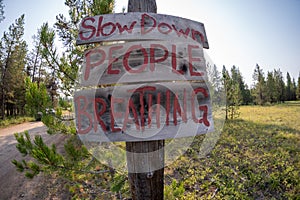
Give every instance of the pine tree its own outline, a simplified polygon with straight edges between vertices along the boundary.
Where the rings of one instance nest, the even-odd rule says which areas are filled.
[[[212,99],[212,103],[219,106],[222,105],[222,104],[225,99],[223,98],[224,94],[222,86],[222,83],[221,74],[218,70],[216,65],[211,66],[208,62],[206,67],[208,76],[208,81],[210,93]]]
[[[222,73],[223,79],[222,77],[225,92],[226,98],[225,116],[226,121],[228,119],[229,105],[229,101],[230,95],[229,97],[231,87],[230,84],[230,76],[225,66],[223,66]]]
[[[300,72],[299,74],[297,84],[296,95],[297,93],[297,99],[300,100]]]
[[[252,103],[252,99],[251,97],[250,90],[248,88],[247,84],[245,84],[244,79],[239,69],[234,65],[231,69],[231,75],[234,82],[234,83],[238,85],[239,87],[240,94],[239,95],[241,103],[241,104],[246,105]]]
[[[24,79],[26,75],[25,70],[27,47],[27,43],[23,40],[24,30],[24,15],[23,15],[14,22],[9,28],[9,31],[4,33],[3,37],[1,41],[1,54],[0,52],[1,60],[1,86],[1,114],[3,120],[6,115],[11,115],[23,112],[24,102]],[[19,104],[19,107],[16,105]]]
[[[277,101],[279,97],[279,92],[276,88],[276,85],[273,72],[268,72],[267,75],[266,87],[267,101],[271,102],[269,103],[273,103],[277,102]]]
[[[285,100],[285,84],[283,78],[282,72],[281,72],[279,68],[278,70],[274,70],[274,74],[273,72],[275,82],[275,86],[277,93],[278,91],[277,102],[284,102]]]
[[[226,96],[225,119],[233,119],[239,116],[239,112],[238,112],[240,104],[241,104],[241,95],[240,91],[239,86],[238,84],[234,82],[230,75],[225,66],[223,66],[223,70],[222,71],[224,88]]]
[[[295,100],[297,100],[297,93],[296,95],[297,88],[295,79],[293,77],[292,86],[292,98],[293,102]]]
[[[296,90],[297,90],[295,79],[290,76],[289,72],[287,72],[287,78],[286,93],[286,99],[287,101],[291,101],[296,100]]]
[[[257,64],[253,74],[254,86],[253,93],[254,91],[254,96],[256,104],[261,105],[265,104],[266,102],[266,93],[265,95],[266,88],[266,84],[264,75],[263,71],[258,64]]]
[[[292,100],[293,96],[293,94],[292,87],[293,89],[291,77],[288,71],[287,73],[287,77],[286,75],[287,80],[286,89],[286,100],[288,101]]]
[[[25,88],[24,81],[26,77],[25,69],[26,63],[26,59],[27,47],[25,42],[18,46],[16,51],[13,52],[11,58],[14,61],[10,63],[12,64],[11,65],[7,72],[7,77],[8,81],[7,81],[10,92],[7,94],[11,94],[7,97],[7,112],[9,116],[25,115],[24,105],[25,107]]]
[[[241,106],[241,97],[240,95],[241,93],[239,85],[233,82],[232,85],[232,98],[231,102],[232,101],[229,108],[230,119],[234,119],[238,117],[240,115],[239,108],[240,104]]]
[[[57,60],[57,50],[49,48],[45,44],[44,46],[47,51],[48,55],[52,58],[52,63],[54,63],[58,69],[58,78],[60,79],[62,86],[62,90],[66,96],[70,96],[72,94],[75,84],[77,84],[76,80],[79,67],[83,61],[83,57],[85,49],[90,46],[96,46],[93,44],[80,46],[76,46],[75,42],[78,35],[78,26],[81,20],[85,17],[89,16],[93,16],[101,14],[108,14],[113,12],[115,2],[112,0],[84,0],[80,1],[76,0],[66,0],[65,3],[69,8],[70,20],[68,20],[61,14],[56,17],[57,21],[55,24],[56,31],[58,32],[59,37],[63,42],[65,48],[65,52],[61,58]]]
[[[26,91],[25,96],[26,94],[26,103],[25,110],[26,108],[28,114],[36,118],[36,120],[39,116],[39,113],[45,112],[44,113],[45,114],[46,109],[51,105],[49,95],[48,95],[46,87],[44,83],[42,83],[39,85],[38,86],[37,82],[32,82],[30,78],[28,76],[25,81]]]
[[[35,35],[31,38],[33,38],[33,49],[29,52],[27,60],[28,60],[26,71],[28,76],[31,77],[31,81],[34,82],[38,81],[38,86],[42,75],[42,71],[43,61],[41,50],[41,32],[39,28],[37,35]]]

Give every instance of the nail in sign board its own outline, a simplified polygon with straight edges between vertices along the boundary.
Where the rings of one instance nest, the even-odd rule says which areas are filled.
[[[176,17],[155,14],[131,13],[129,14],[103,15],[84,19],[81,25],[78,44],[90,43],[99,41],[132,40],[152,39],[148,41],[129,42],[97,47],[86,52],[80,78],[80,87],[74,96],[76,120],[76,127],[82,139],[105,142],[124,141],[146,141],[193,136],[206,133],[214,129],[209,91],[205,81],[206,77],[205,62],[203,54],[203,47],[207,42],[203,24]],[[171,35],[171,27],[178,32],[173,33],[179,38],[176,42],[165,39],[167,33]],[[136,26],[142,32],[135,32]],[[133,32],[136,37],[130,37]],[[201,39],[197,41],[196,35]],[[152,26],[146,28],[146,24]],[[138,23],[142,24],[139,28]],[[164,22],[167,18],[169,21]],[[170,28],[168,32],[166,28]]]

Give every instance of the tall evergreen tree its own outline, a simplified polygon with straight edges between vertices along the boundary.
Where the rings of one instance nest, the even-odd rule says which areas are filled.
[[[263,71],[257,63],[254,71],[253,78],[254,82],[254,86],[253,90],[254,94],[253,93],[255,100],[256,104],[263,105],[265,102],[266,104],[266,93],[265,95],[266,88],[266,84],[264,75]]]
[[[245,84],[243,80],[243,78],[239,69],[234,65],[233,65],[231,69],[231,75],[232,83],[233,85],[237,85],[238,86],[238,90],[234,90],[236,94],[235,97],[236,98],[237,98],[239,102],[243,102],[243,93],[245,93]]]
[[[269,103],[274,103],[278,101],[279,96],[279,92],[276,88],[276,85],[273,72],[268,72],[267,75],[266,87],[267,101],[271,102]]]
[[[43,61],[45,61],[47,68],[46,70],[49,72],[46,76],[45,79],[46,86],[49,94],[50,94],[51,98],[52,106],[56,108],[58,101],[58,91],[57,93],[58,88],[59,80],[63,80],[64,77],[68,76],[67,72],[61,70],[61,66],[58,60],[59,60],[59,56],[57,50],[55,46],[55,33],[53,29],[49,28],[48,23],[46,23],[42,25],[40,35],[40,39],[39,43],[43,46],[39,48],[41,49],[42,62]]]
[[[234,83],[238,85],[239,87],[240,94],[239,95],[241,102],[243,105],[247,105],[252,102],[251,93],[250,95],[250,90],[249,90],[247,85],[245,84],[244,79],[239,69],[235,66],[234,65],[231,69],[231,75]]]
[[[1,54],[0,52],[1,60],[1,86],[1,114],[3,120],[6,115],[10,115],[22,112],[24,105],[25,101],[24,90],[25,90],[24,86],[25,70],[27,47],[27,43],[23,40],[24,30],[24,14],[13,23],[9,28],[9,31],[4,33],[3,37],[1,41]],[[16,105],[19,104],[19,107]]]
[[[236,118],[239,114],[238,109],[239,111],[239,106],[241,102],[241,98],[239,86],[238,84],[234,82],[228,71],[224,65],[223,68],[222,72],[223,78],[223,83],[226,96],[225,119],[232,119]]]
[[[293,102],[295,100],[297,100],[297,93],[296,95],[297,88],[295,79],[293,77],[292,86],[292,98]]]
[[[296,83],[294,77],[293,80],[289,73],[288,71],[287,74],[287,78],[286,93],[286,100],[290,101],[295,100],[296,100]]]
[[[237,118],[240,114],[239,109],[240,106],[242,101],[241,98],[240,93],[241,95],[241,93],[240,89],[239,84],[237,84],[233,82],[232,85],[232,98],[231,102],[232,101],[229,108],[230,118],[231,119]]]
[[[286,75],[287,80],[286,89],[286,100],[288,101],[292,100],[293,93],[292,90],[293,86],[292,85],[292,80],[290,75],[288,71],[287,73],[287,77]]]
[[[222,78],[225,92],[226,98],[225,116],[226,121],[228,119],[229,107],[229,95],[231,91],[230,90],[231,86],[230,88],[230,77],[229,73],[224,65],[223,64],[222,75],[223,77]]]
[[[207,63],[207,68],[208,80],[209,88],[213,104],[222,105],[223,99],[223,91],[221,74],[218,70],[216,65],[210,65],[210,63]]]
[[[300,72],[299,74],[297,84],[296,95],[297,93],[297,99],[300,100]]]
[[[284,102],[285,100],[285,82],[284,82],[282,73],[279,68],[278,70],[274,70],[273,74],[274,76],[275,86],[277,93],[278,91],[277,102]]]
[[[38,84],[39,84],[42,74],[43,69],[42,68],[44,62],[43,61],[42,54],[41,49],[42,51],[41,36],[41,29],[39,29],[37,35],[35,35],[31,38],[33,38],[33,48],[28,55],[27,61],[28,60],[26,71],[28,76],[30,76],[32,82],[38,82]]]

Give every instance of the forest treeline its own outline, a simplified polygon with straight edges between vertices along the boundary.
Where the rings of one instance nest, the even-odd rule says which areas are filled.
[[[49,108],[55,108],[59,103],[63,104],[64,100],[71,96],[73,88],[75,87],[78,70],[82,63],[83,53],[85,49],[89,48],[89,45],[75,46],[75,39],[77,35],[77,25],[83,17],[92,12],[109,12],[105,10],[100,11],[84,8],[78,9],[75,1],[67,1],[66,5],[70,7],[71,13],[69,21],[62,15],[57,15],[57,21],[52,29],[46,22],[41,26],[33,37],[33,48],[29,51],[27,42],[24,39],[24,33],[25,15],[20,16],[3,34],[1,41],[0,63],[1,67],[0,76],[0,115],[2,120],[7,117],[23,115],[36,115],[37,112],[43,112]],[[244,82],[244,78],[238,67],[233,66],[228,70],[224,65],[221,73],[216,66],[208,66],[209,81],[213,87],[211,90],[213,100],[219,98],[222,90],[226,95],[227,118],[234,118],[238,113],[238,106],[252,104],[264,105],[270,103],[278,103],[293,100],[300,99],[300,73],[297,82],[288,72],[284,75],[279,68],[272,71],[264,72],[262,67],[257,64],[253,72],[253,85],[249,86]],[[56,36],[63,42],[63,51],[57,48],[55,42]]]
[[[265,73],[260,65],[256,64],[252,75],[253,85],[249,86],[245,83],[244,78],[237,66],[233,66],[228,70],[224,65],[221,72],[219,72],[217,66],[208,64],[207,67],[209,83],[211,86],[212,102],[218,104],[224,95],[225,96],[226,114],[226,119],[230,118],[231,119],[236,118],[239,114],[238,110],[240,105],[267,105],[277,103],[283,103],[286,101],[294,101],[300,99],[300,72],[297,81],[287,72],[285,77],[280,68]]]
[[[64,101],[63,98],[70,96],[74,87],[77,74],[78,66],[80,66],[80,54],[84,51],[79,48],[74,48],[72,44],[76,37],[69,35],[68,36],[73,38],[64,42],[66,53],[60,55],[55,44],[55,38],[57,33],[64,37],[68,33],[63,30],[67,23],[65,18],[61,15],[57,17],[58,21],[55,26],[57,31],[49,27],[47,23],[43,24],[33,37],[33,50],[28,50],[27,42],[23,39],[24,33],[24,14],[20,18],[16,19],[15,23],[10,26],[8,30],[4,32],[1,41],[0,63],[1,67],[0,76],[0,99],[1,107],[0,111],[1,119],[8,117],[22,115],[35,115],[39,112],[44,112],[46,109],[55,108],[59,103]]]

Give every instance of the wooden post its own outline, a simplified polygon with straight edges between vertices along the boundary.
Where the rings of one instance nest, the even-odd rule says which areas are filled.
[[[137,142],[126,142],[127,158],[127,163],[129,172],[128,174],[130,185],[132,197],[133,200],[162,200],[164,196],[163,192],[164,190],[164,150],[162,149],[164,146],[164,140],[158,140],[160,141]],[[150,171],[143,173],[137,173],[139,171],[146,171]],[[152,167],[155,170],[151,170]],[[136,174],[134,171],[137,171]]]
[[[157,13],[157,11],[156,0],[129,0],[128,5],[128,12],[144,12]]]
[[[164,140],[157,140],[159,141],[135,142],[126,142],[127,158],[128,174],[130,185],[132,197],[133,200],[163,200],[164,196]],[[148,12],[157,13],[157,8],[155,0],[129,0],[128,5],[128,12]],[[142,170],[145,173],[137,173]]]

